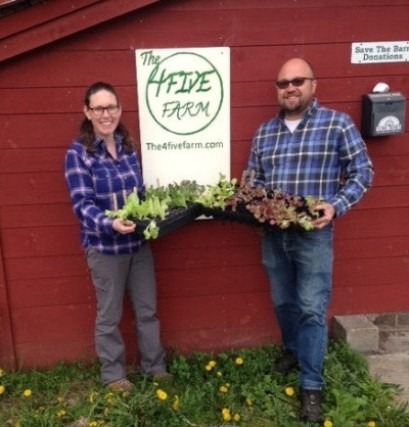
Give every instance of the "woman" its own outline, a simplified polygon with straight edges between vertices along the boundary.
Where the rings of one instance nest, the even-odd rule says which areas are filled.
[[[143,192],[143,184],[139,162],[128,129],[120,122],[122,110],[116,91],[111,85],[103,82],[96,82],[86,90],[83,109],[85,117],[80,127],[80,135],[68,148],[65,159],[65,177],[69,190],[74,212],[80,221],[81,229],[81,243],[84,248],[87,262],[96,294],[97,308],[95,328],[95,339],[96,351],[101,364],[101,381],[112,389],[128,391],[132,390],[133,385],[126,377],[125,346],[119,329],[125,292],[129,294],[135,315],[138,344],[141,357],[141,372],[159,378],[167,378],[172,376],[166,372],[165,361],[165,353],[160,342],[159,322],[156,316],[156,286],[152,254],[147,242],[136,237],[134,222],[110,218],[104,214],[106,210],[113,210],[122,206],[127,195],[133,191]]]

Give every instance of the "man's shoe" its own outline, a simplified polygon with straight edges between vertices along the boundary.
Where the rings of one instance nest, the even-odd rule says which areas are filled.
[[[134,386],[130,381],[125,378],[124,378],[112,382],[107,384],[108,388],[109,388],[114,391],[119,392],[129,392],[133,390]]]
[[[277,360],[275,367],[276,371],[285,374],[298,367],[298,363],[297,359],[292,352],[286,350],[282,356]]]
[[[321,391],[317,390],[301,389],[300,394],[301,409],[300,410],[300,419],[305,422],[316,423],[322,424],[324,420],[321,409]]]

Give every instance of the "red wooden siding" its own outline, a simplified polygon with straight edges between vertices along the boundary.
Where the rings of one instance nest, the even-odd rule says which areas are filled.
[[[0,187],[0,364],[32,366],[93,356],[94,294],[79,245],[79,228],[70,206],[62,172],[65,149],[76,133],[80,119],[84,89],[92,82],[101,79],[112,82],[118,89],[124,105],[124,120],[138,139],[135,48],[230,46],[231,50],[231,141],[232,176],[240,177],[245,166],[255,127],[277,111],[273,83],[277,69],[285,59],[298,55],[307,57],[315,66],[318,79],[318,97],[323,104],[348,112],[359,125],[361,114],[361,95],[370,91],[378,81],[386,81],[392,89],[409,96],[408,63],[357,65],[350,64],[351,43],[359,41],[406,41],[409,22],[408,0],[306,0],[302,2],[251,0],[96,1],[81,0],[73,11],[66,7],[70,2],[51,1],[22,11],[29,27],[25,30],[19,14],[4,18],[0,24],[1,41],[11,41],[11,48],[0,52]],[[243,225],[206,220],[193,223],[153,243],[157,270],[159,307],[164,345],[182,350],[214,350],[256,345],[279,340],[276,322],[272,314],[267,281],[261,266],[259,236],[255,230]],[[409,142],[406,134],[366,141],[377,171],[374,186],[360,205],[336,224],[334,291],[329,315],[405,311],[409,308]],[[135,359],[137,346],[131,314],[128,305],[123,323],[130,361]],[[86,9],[90,22],[76,23],[80,8]],[[22,47],[33,34],[38,34],[27,48]],[[409,111],[407,107],[406,125],[409,129]]]
[[[42,5],[38,5],[34,8],[26,9],[19,13],[8,18],[1,27],[0,34],[3,43],[3,48],[0,52],[0,60],[8,59],[46,44],[96,25],[147,5],[152,4],[160,0],[96,0],[58,1],[54,0]]]

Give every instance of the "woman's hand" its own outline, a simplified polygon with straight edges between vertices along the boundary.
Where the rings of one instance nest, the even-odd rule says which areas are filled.
[[[322,213],[320,217],[313,221],[314,228],[321,229],[331,223],[333,219],[335,214],[335,210],[333,206],[331,204],[327,203],[320,203],[322,204],[318,204],[315,208],[315,211],[321,211]]]
[[[114,219],[112,226],[112,228],[116,231],[121,234],[127,234],[132,233],[134,232],[136,228],[136,224],[133,222],[129,220],[121,220],[117,218],[118,219]]]

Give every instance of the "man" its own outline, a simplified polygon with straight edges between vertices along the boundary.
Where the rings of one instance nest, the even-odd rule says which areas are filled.
[[[280,190],[288,194],[314,197],[323,201],[315,209],[321,214],[314,222],[314,230],[304,231],[294,228],[273,230],[264,233],[262,239],[262,262],[270,281],[272,298],[283,341],[284,352],[276,367],[278,371],[287,372],[295,367],[299,368],[301,410],[299,415],[304,422],[322,423],[321,392],[324,384],[322,371],[327,342],[326,310],[330,300],[332,284],[333,246],[333,223],[335,218],[344,214],[361,199],[373,181],[373,168],[361,136],[348,115],[322,107],[315,97],[317,83],[311,66],[305,59],[293,58],[286,62],[279,71],[276,82],[278,103],[281,109],[277,116],[261,124],[254,137],[247,169],[255,174],[254,185],[264,187],[268,190]]]

